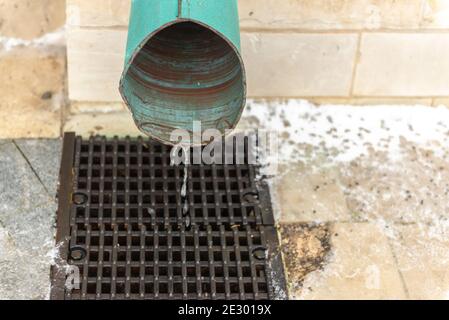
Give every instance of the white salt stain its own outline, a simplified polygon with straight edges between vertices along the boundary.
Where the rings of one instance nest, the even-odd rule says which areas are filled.
[[[268,181],[276,216],[281,215],[284,204],[278,200],[284,177],[313,173],[338,172],[337,183],[342,191],[351,216],[350,221],[367,223],[380,235],[379,243],[374,243],[365,251],[346,251],[345,246],[333,244],[331,253],[323,268],[308,275],[305,279],[302,291],[292,293],[293,297],[299,299],[313,296],[313,292],[323,290],[327,292],[327,284],[335,278],[360,280],[363,290],[384,290],[384,283],[379,282],[379,276],[388,270],[388,263],[384,263],[385,252],[391,249],[403,258],[400,268],[404,271],[411,269],[419,273],[423,270],[446,269],[449,264],[448,246],[449,222],[447,215],[449,208],[449,164],[449,109],[445,107],[380,105],[376,106],[316,105],[302,100],[291,100],[287,102],[260,102],[250,101],[243,117],[248,119],[249,127],[275,132],[280,138],[278,157],[280,164],[285,166]],[[440,297],[447,293],[447,282],[435,283],[429,294]],[[317,195],[310,193],[318,209],[327,204]],[[354,260],[354,264],[346,265],[344,259]],[[354,242],[354,249],[359,246]]]
[[[279,157],[280,162],[300,161],[307,162],[318,157],[330,158],[332,162],[348,162],[367,153],[370,148],[379,151],[387,151],[391,160],[397,160],[401,158],[400,146],[401,138],[405,138],[409,141],[420,145],[432,147],[438,155],[443,155],[446,150],[442,147],[449,145],[449,109],[443,106],[432,108],[425,106],[391,106],[387,105],[373,106],[367,106],[323,105],[318,107],[313,104],[303,100],[290,100],[286,102],[271,103],[267,102],[249,102],[244,114],[245,117],[253,117],[259,119],[260,129],[277,132],[281,138]]]
[[[12,50],[18,47],[49,47],[47,46],[55,47],[59,47],[64,48],[66,40],[65,35],[65,26],[55,31],[48,33],[38,38],[30,40],[25,40],[20,38],[8,37],[0,36],[0,48],[7,52]]]
[[[445,107],[411,106],[362,106],[324,105],[318,107],[311,103],[301,100],[291,100],[286,102],[258,102],[250,101],[244,115],[248,119],[256,119],[256,124],[250,123],[251,127],[274,132],[279,136],[278,160],[281,165],[287,165],[288,170],[279,170],[278,174],[269,181],[276,218],[282,215],[282,207],[278,202],[277,190],[282,187],[280,183],[282,176],[293,174],[291,163],[303,163],[309,172],[319,171],[328,167],[335,168],[348,180],[359,181],[362,185],[339,184],[346,196],[359,203],[356,214],[360,219],[368,218],[382,228],[388,237],[396,238],[397,234],[390,226],[393,220],[408,221],[416,216],[423,220],[437,221],[437,212],[444,212],[446,203],[444,195],[447,176],[436,170],[430,159],[421,157],[420,161],[414,162],[404,146],[404,140],[410,145],[432,150],[434,157],[443,159],[449,155],[449,109]],[[356,171],[350,165],[353,160],[358,160],[360,170]],[[385,211],[387,207],[392,217],[383,217],[377,213]],[[432,177],[432,183],[423,184],[422,179],[426,176]],[[377,151],[381,152],[385,158],[372,155]],[[415,176],[415,170],[424,171],[421,175]],[[317,197],[317,208],[321,203]]]

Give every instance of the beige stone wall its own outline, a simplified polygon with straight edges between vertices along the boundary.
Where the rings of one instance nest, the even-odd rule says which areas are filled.
[[[342,103],[363,104],[386,103],[411,103],[428,104],[447,103],[449,95],[449,1],[444,0],[239,0],[241,21],[243,53],[248,75],[249,98],[305,98],[320,103]],[[123,64],[130,0],[68,0],[68,47],[69,95],[74,111],[115,110],[120,109],[120,98],[117,87]]]
[[[248,74],[249,98],[305,98],[318,103],[371,104],[380,103],[414,103],[430,105],[449,104],[449,0],[239,0],[242,35],[242,48]],[[0,137],[57,137],[70,120],[64,106],[67,95],[72,113],[116,112],[123,109],[117,86],[123,65],[130,0],[0,0],[0,95]],[[67,65],[65,38],[67,38]],[[67,26],[63,29],[67,14]]]
[[[66,0],[0,0],[0,138],[47,137],[56,137],[60,136],[62,125],[62,115],[66,92],[65,88],[66,78],[66,57],[64,29]]]

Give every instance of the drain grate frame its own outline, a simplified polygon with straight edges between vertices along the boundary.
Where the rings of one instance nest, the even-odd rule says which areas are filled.
[[[59,253],[56,265],[52,267],[52,299],[272,299],[286,298],[286,285],[276,229],[267,184],[257,180],[257,168],[246,163],[237,165],[191,165],[187,167],[188,174],[187,197],[189,216],[183,214],[184,203],[181,194],[184,166],[170,166],[170,147],[144,138],[107,139],[103,137],[93,137],[86,141],[73,133],[65,133],[58,195],[57,234]],[[80,276],[80,288],[71,290],[65,287],[67,266],[76,267]]]

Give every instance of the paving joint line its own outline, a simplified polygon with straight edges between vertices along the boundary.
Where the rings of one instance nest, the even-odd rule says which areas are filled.
[[[23,151],[19,146],[13,138],[12,142],[29,166],[33,173],[35,175],[39,182],[41,184],[48,196],[52,197],[49,191],[45,185],[37,172],[32,165],[31,162]]]
[[[398,260],[392,244],[391,241],[391,239],[387,237],[387,239],[388,245],[392,254],[394,262],[395,262],[396,268],[400,278],[403,289],[407,299],[411,299],[409,290],[408,288],[402,272],[399,267],[399,262]]]

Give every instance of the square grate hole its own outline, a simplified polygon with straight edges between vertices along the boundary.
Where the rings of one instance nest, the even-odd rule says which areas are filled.
[[[274,299],[279,292],[285,292],[285,285],[278,247],[278,237],[273,223],[272,210],[266,185],[256,182],[257,168],[251,164],[228,165],[188,165],[187,196],[182,198],[181,190],[184,179],[184,166],[170,166],[170,147],[148,140],[127,138],[123,140],[97,137],[86,140],[66,134],[64,141],[63,158],[60,181],[57,237],[61,242],[61,256],[64,261],[79,270],[80,288],[62,287],[67,275],[53,271],[52,299]],[[275,290],[270,284],[274,277],[278,286]],[[187,204],[189,214],[188,219],[183,211]],[[68,165],[63,159],[73,159]],[[69,199],[68,204],[64,205],[64,199]]]

